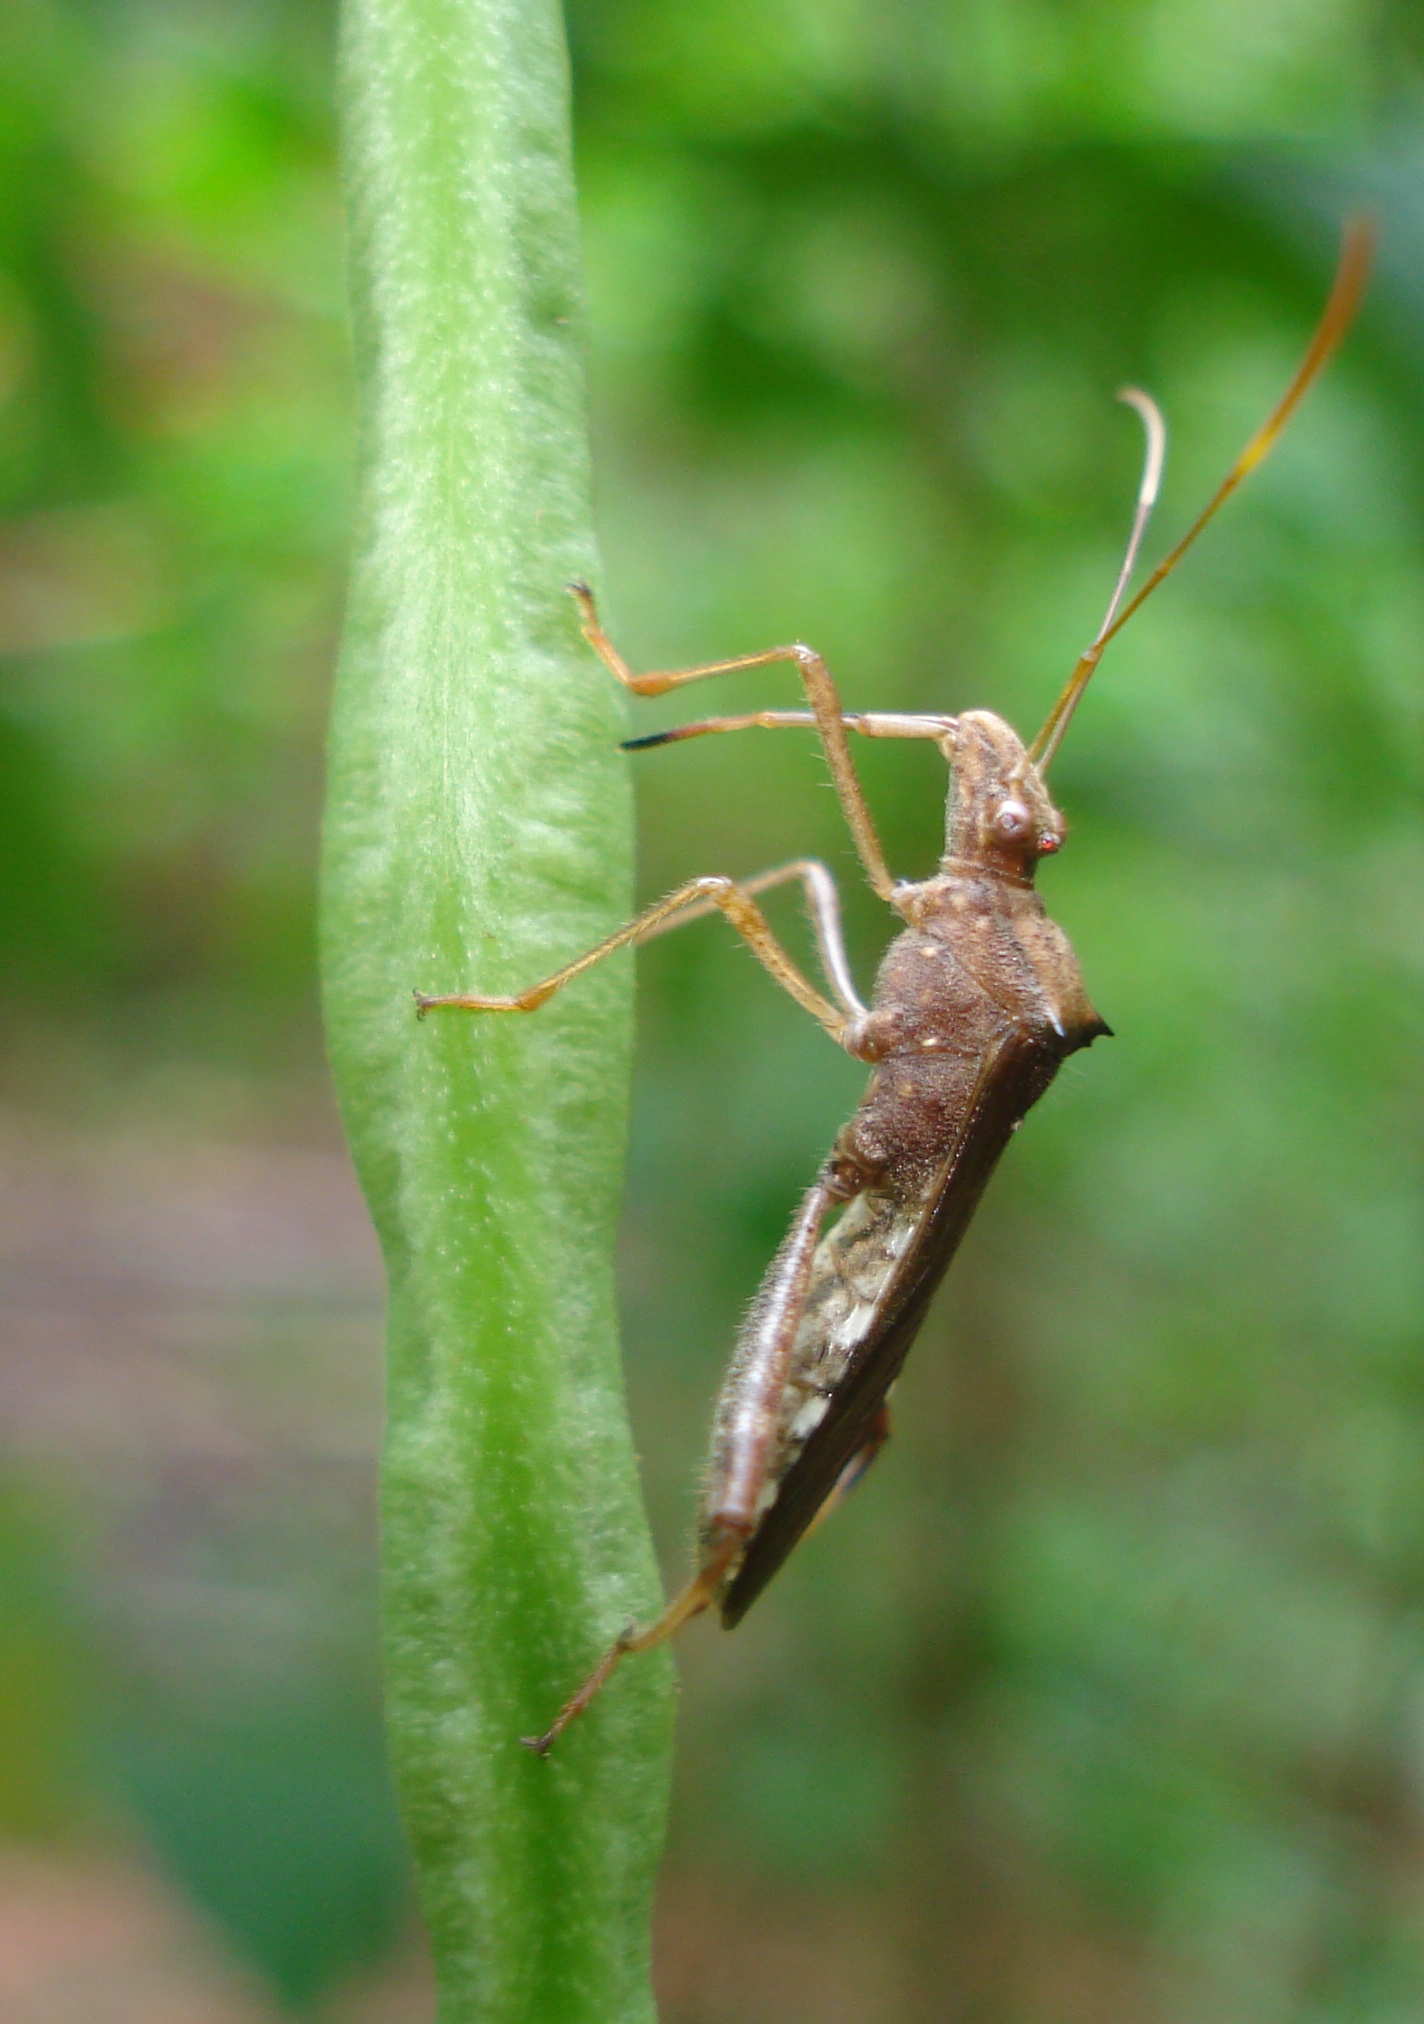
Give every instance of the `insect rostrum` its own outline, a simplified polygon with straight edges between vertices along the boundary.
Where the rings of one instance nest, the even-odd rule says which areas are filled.
[[[709,1606],[734,1626],[805,1534],[865,1471],[888,1436],[887,1397],[1007,1141],[1068,1056],[1110,1031],[1089,1002],[1069,940],[1048,917],[1033,884],[1039,860],[1061,847],[1066,824],[1048,795],[1044,774],[1103,648],[1170,570],[1244,475],[1264,456],[1351,320],[1364,285],[1372,235],[1360,224],[1349,230],[1333,292],[1299,372],[1204,511],[1124,610],[1119,609],[1159,479],[1164,433],[1154,405],[1135,390],[1125,395],[1146,422],[1148,447],[1131,540],[1107,615],[1031,747],[988,710],[945,716],[846,712],[820,655],[799,644],[669,673],[634,674],[603,631],[588,586],[573,585],[587,640],[627,689],[650,696],[732,669],[793,662],[811,707],[713,718],[629,742],[637,750],[691,736],[753,728],[815,728],[868,881],[905,924],[882,960],[869,1008],[856,995],[842,941],[836,887],[822,864],[801,859],[749,879],[710,877],[690,881],[601,945],[515,997],[417,995],[417,1008],[526,1013],[611,952],[717,910],[726,916],[772,975],[849,1054],[873,1068],[866,1092],[803,1199],[744,1320],[715,1412],[694,1575],[649,1628],[623,1630],[544,1735],[526,1739],[541,1755],[596,1695],[624,1655],[657,1645]],[[890,875],[849,753],[849,734],[936,742],[951,770],[945,850],[935,877],[911,884]],[[757,903],[757,893],[795,880],[804,887],[830,996],[811,983],[780,944]]]

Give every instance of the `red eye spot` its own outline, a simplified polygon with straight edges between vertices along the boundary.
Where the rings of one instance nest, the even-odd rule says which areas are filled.
[[[1049,855],[1054,854],[1061,848],[1061,839],[1051,834],[1043,834],[1038,840],[1038,848],[1040,855]]]

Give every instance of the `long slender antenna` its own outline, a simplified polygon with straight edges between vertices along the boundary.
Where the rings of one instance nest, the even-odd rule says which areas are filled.
[[[1143,422],[1146,438],[1144,460],[1131,531],[1121,567],[1107,611],[1094,641],[1095,646],[1105,638],[1132,574],[1148,522],[1158,497],[1166,447],[1166,427],[1159,408],[1149,395],[1137,388],[1120,389],[1117,398],[1135,409]]]
[[[1055,754],[1073,712],[1105,648],[1177,564],[1229,496],[1271,450],[1299,402],[1318,375],[1355,318],[1367,280],[1377,233],[1371,219],[1358,217],[1347,223],[1339,264],[1329,298],[1302,363],[1280,402],[1247,444],[1207,506],[1122,611],[1110,617],[1077,664],[1029,753],[1041,773]]]
[[[1105,616],[1090,646],[1078,660],[1072,676],[1030,753],[1041,773],[1056,750],[1101,654],[1135,565],[1145,530],[1159,492],[1166,445],[1166,427],[1156,403],[1139,388],[1120,389],[1118,398],[1134,408],[1143,422],[1146,438],[1143,465],[1131,531],[1115,586]]]

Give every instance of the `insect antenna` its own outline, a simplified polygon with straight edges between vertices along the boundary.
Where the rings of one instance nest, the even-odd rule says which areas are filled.
[[[1079,660],[1029,752],[1041,774],[1056,753],[1074,711],[1106,646],[1174,568],[1241,481],[1269,454],[1293,412],[1352,323],[1366,286],[1376,235],[1372,220],[1357,217],[1347,225],[1339,264],[1327,303],[1300,367],[1279,403],[1246,445],[1209,503],[1125,607],[1117,611],[1155,491],[1152,482],[1154,404],[1132,389],[1121,395],[1141,413],[1149,434],[1148,452],[1128,554],[1103,626]]]
[[[1143,467],[1128,544],[1110,602],[1093,644],[1096,649],[1105,641],[1134,569],[1144,534],[1159,492],[1166,447],[1166,428],[1161,412],[1154,400],[1140,389],[1129,387],[1120,390],[1117,398],[1134,409],[1142,420],[1146,437]]]
[[[1060,743],[1068,723],[1107,642],[1116,628],[1114,621],[1135,565],[1146,527],[1158,495],[1166,445],[1166,428],[1160,411],[1153,399],[1139,388],[1122,388],[1117,397],[1135,409],[1142,421],[1146,438],[1144,460],[1131,530],[1122,563],[1105,616],[1091,644],[1080,657],[1069,681],[1029,754],[1042,773]]]

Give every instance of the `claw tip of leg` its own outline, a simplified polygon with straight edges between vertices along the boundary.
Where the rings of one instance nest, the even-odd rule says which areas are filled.
[[[547,1760],[553,1741],[552,1733],[534,1736],[524,1736],[519,1739],[522,1746],[543,1760]]]

